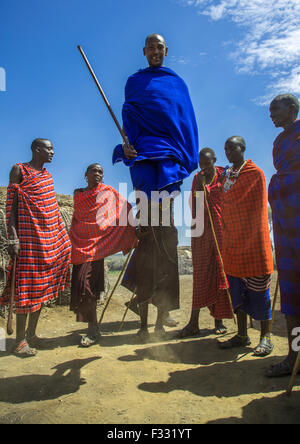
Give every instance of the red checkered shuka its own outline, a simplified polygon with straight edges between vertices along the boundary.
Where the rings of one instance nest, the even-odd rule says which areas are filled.
[[[231,188],[223,193],[224,197],[223,206],[224,230],[223,255],[224,264],[226,273],[231,276],[240,278],[262,276],[272,274],[273,270],[273,260],[268,220],[267,195],[265,177],[263,171],[256,166],[251,160],[247,160],[238,177],[233,179]]]
[[[128,218],[131,208],[130,204],[112,187],[101,183],[96,188],[80,191],[76,191],[74,195],[74,212],[70,232],[70,237],[72,245],[72,263],[77,265],[102,259],[121,251],[125,254],[130,250],[135,239],[135,228],[128,223]]]
[[[58,296],[59,291],[63,291],[69,280],[71,246],[65,225],[62,219],[55,194],[52,176],[47,170],[37,171],[28,164],[18,164],[22,174],[22,182],[18,184],[10,184],[7,190],[7,199],[6,210],[7,222],[9,221],[15,192],[18,196],[18,234],[20,242],[20,253],[17,260],[16,277],[16,313],[21,314],[30,313],[40,310],[42,304]],[[11,286],[11,277],[12,263],[10,263],[7,285],[0,300],[0,304],[4,305],[8,303]]]
[[[192,238],[191,242],[193,263],[193,296],[192,309],[195,310],[208,307],[212,316],[216,319],[232,318],[232,313],[226,290],[228,283],[223,273],[220,259],[217,250],[207,209],[205,205],[204,212],[204,231],[202,236]],[[208,202],[220,251],[222,252],[222,232],[223,228],[222,211],[222,190],[219,182],[219,178],[224,169],[221,167],[216,167],[217,175],[211,184],[206,186]],[[198,173],[194,178],[192,188],[192,210],[193,218],[196,218],[196,204],[195,199],[197,199],[195,192],[197,188],[197,179]]]

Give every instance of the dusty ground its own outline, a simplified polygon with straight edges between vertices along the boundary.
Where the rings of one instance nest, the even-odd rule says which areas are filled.
[[[220,351],[216,344],[216,336],[212,333],[213,322],[207,310],[203,310],[201,317],[202,328],[210,329],[200,338],[177,340],[171,339],[175,329],[169,329],[170,340],[161,343],[155,342],[145,345],[136,345],[134,336],[139,325],[134,314],[129,313],[122,333],[117,333],[124,311],[123,303],[130,297],[126,290],[119,288],[105,316],[102,330],[103,334],[100,344],[89,349],[78,348],[79,335],[84,332],[84,324],[74,323],[74,315],[65,307],[45,309],[40,322],[39,333],[46,340],[45,349],[40,351],[37,357],[23,360],[10,354],[14,341],[7,339],[7,353],[0,353],[0,423],[89,423],[124,424],[131,423],[154,424],[233,423],[300,423],[300,376],[291,399],[284,395],[289,379],[270,380],[263,377],[263,371],[270,365],[277,362],[287,351],[283,316],[277,311],[274,331],[275,353],[270,357],[261,360],[253,357],[250,348],[234,351]],[[181,293],[182,309],[174,314],[182,328],[185,324],[190,314],[192,276],[182,276],[181,281]],[[256,323],[250,333],[254,346],[258,344],[259,334]],[[235,331],[234,323],[228,321],[230,334]],[[151,308],[151,320],[154,321],[155,309]],[[4,321],[0,318],[0,327],[4,327]]]

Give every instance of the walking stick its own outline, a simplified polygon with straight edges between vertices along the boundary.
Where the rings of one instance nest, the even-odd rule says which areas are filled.
[[[272,311],[271,328],[270,327],[271,331],[273,326],[274,321],[275,311],[277,299],[279,291],[279,277],[278,275],[277,279],[275,292],[272,307]]]
[[[300,352],[299,350],[295,365],[294,366],[293,372],[290,380],[288,388],[286,392],[287,395],[290,396],[292,392],[294,385],[296,377],[300,368]]]
[[[11,281],[11,289],[9,305],[9,312],[7,326],[7,333],[10,337],[13,333],[12,321],[13,315],[13,305],[15,297],[15,290],[16,270],[16,264],[17,260],[16,255],[13,260],[12,276]]]
[[[91,75],[96,84],[97,87],[107,107],[109,112],[115,123],[126,146],[129,147],[128,144],[128,140],[124,131],[121,127],[116,117],[106,96],[94,72],[82,48],[79,44],[77,47],[82,56]]]
[[[204,184],[202,184],[204,192],[205,201],[208,213],[211,226],[217,250],[221,264],[223,276],[226,283],[227,280],[226,275],[224,268],[224,264],[223,261],[218,242],[216,235],[212,218],[208,202],[206,188]],[[230,293],[229,288],[226,288],[228,299],[232,313],[235,325],[237,325],[236,318],[235,320],[234,310],[232,304],[231,296]]]
[[[123,266],[121,271],[110,295],[108,298],[104,308],[101,314],[100,320],[99,321],[98,326],[99,328],[101,324],[106,310],[107,310],[109,304],[116,289],[127,266],[133,250],[134,249],[136,245],[137,239],[135,239],[132,246],[130,251]]]
[[[118,331],[118,333],[121,332],[122,329],[124,324],[127,313],[131,305],[133,299],[136,293],[136,292],[135,290],[132,294],[130,301],[127,307],[126,308],[125,312],[122,319],[120,327]]]

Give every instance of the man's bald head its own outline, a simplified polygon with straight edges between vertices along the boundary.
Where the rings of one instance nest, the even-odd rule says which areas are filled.
[[[277,127],[282,127],[286,129],[292,125],[297,118],[299,111],[299,100],[295,95],[291,94],[282,94],[275,97],[272,101],[270,105],[270,116],[276,128]]]
[[[166,47],[166,43],[164,37],[162,35],[155,33],[151,34],[146,37],[145,44],[146,47],[149,42],[150,41],[154,39],[162,41]]]

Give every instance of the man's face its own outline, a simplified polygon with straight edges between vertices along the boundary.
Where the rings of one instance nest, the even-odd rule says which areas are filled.
[[[199,157],[199,166],[201,170],[205,173],[210,174],[213,170],[214,172],[214,165],[216,161],[216,158],[211,154],[207,152],[204,154],[200,154]]]
[[[159,67],[163,65],[164,60],[165,56],[167,56],[168,49],[165,44],[164,40],[159,36],[158,37],[152,38],[148,40],[146,45],[144,49],[143,50],[145,56],[146,56],[148,63],[150,67]]]
[[[293,123],[294,119],[294,114],[292,106],[287,103],[283,100],[273,100],[271,103],[269,110],[270,110],[270,117],[275,127],[283,127],[292,123]]]
[[[45,163],[51,163],[54,155],[54,151],[52,143],[49,141],[44,141],[43,143],[39,145],[36,149],[36,152],[41,160]]]
[[[96,186],[103,181],[103,170],[101,166],[97,164],[96,164],[89,167],[86,173],[86,176],[89,186]]]
[[[233,140],[231,141],[227,141],[225,145],[225,153],[229,162],[232,163],[236,163],[240,161],[243,157],[244,153],[242,147],[238,143]]]

